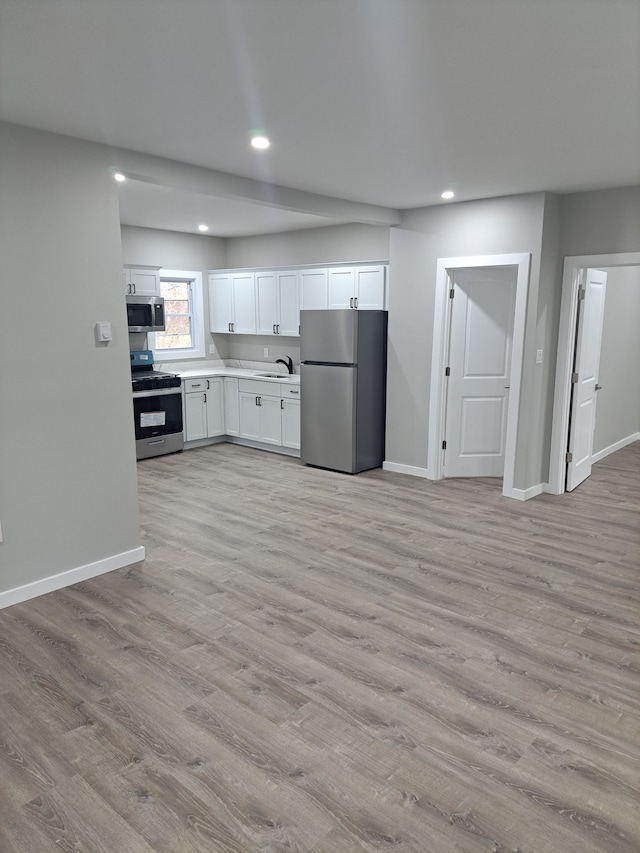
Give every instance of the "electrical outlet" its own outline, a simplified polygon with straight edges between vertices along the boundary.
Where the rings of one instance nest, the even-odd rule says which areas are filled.
[[[268,358],[269,352],[267,347],[266,346],[263,350],[263,354],[265,358]]]
[[[209,347],[209,354],[214,356],[216,351],[215,344],[210,344]]]
[[[536,352],[536,364],[541,364],[543,359],[543,350],[541,349],[537,349]]]

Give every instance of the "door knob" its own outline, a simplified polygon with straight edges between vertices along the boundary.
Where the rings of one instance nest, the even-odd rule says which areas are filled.
[[[601,390],[603,386],[602,385],[596,384],[595,387],[595,391]]]

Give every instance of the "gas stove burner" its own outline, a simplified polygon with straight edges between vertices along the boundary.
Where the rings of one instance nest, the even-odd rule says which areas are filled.
[[[150,370],[144,370],[132,372],[132,392],[137,392],[151,390],[170,388],[176,388],[181,386],[181,380],[179,376],[172,374]]]

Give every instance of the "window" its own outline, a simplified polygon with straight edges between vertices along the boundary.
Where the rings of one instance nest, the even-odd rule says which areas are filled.
[[[202,288],[202,274],[198,272],[171,270],[162,270],[160,282],[160,294],[165,300],[165,332],[150,335],[150,345],[154,352],[154,358],[158,361],[173,361],[186,358],[204,357],[205,353],[204,326]]]

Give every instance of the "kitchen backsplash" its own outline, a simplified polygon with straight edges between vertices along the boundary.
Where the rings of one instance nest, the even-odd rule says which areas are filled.
[[[171,372],[179,372],[188,369],[202,369],[228,367],[262,370],[267,366],[276,371],[287,372],[284,365],[274,363],[279,359],[285,359],[288,355],[292,359],[296,375],[300,373],[300,352],[299,339],[295,337],[295,345],[291,345],[280,339],[275,343],[272,337],[239,336],[222,336],[224,340],[221,347],[218,340],[221,336],[215,336],[217,357],[210,357],[206,359],[192,359],[175,362],[168,361],[171,355],[167,352],[167,361],[156,360],[156,368]],[[269,354],[264,354],[265,348]]]

